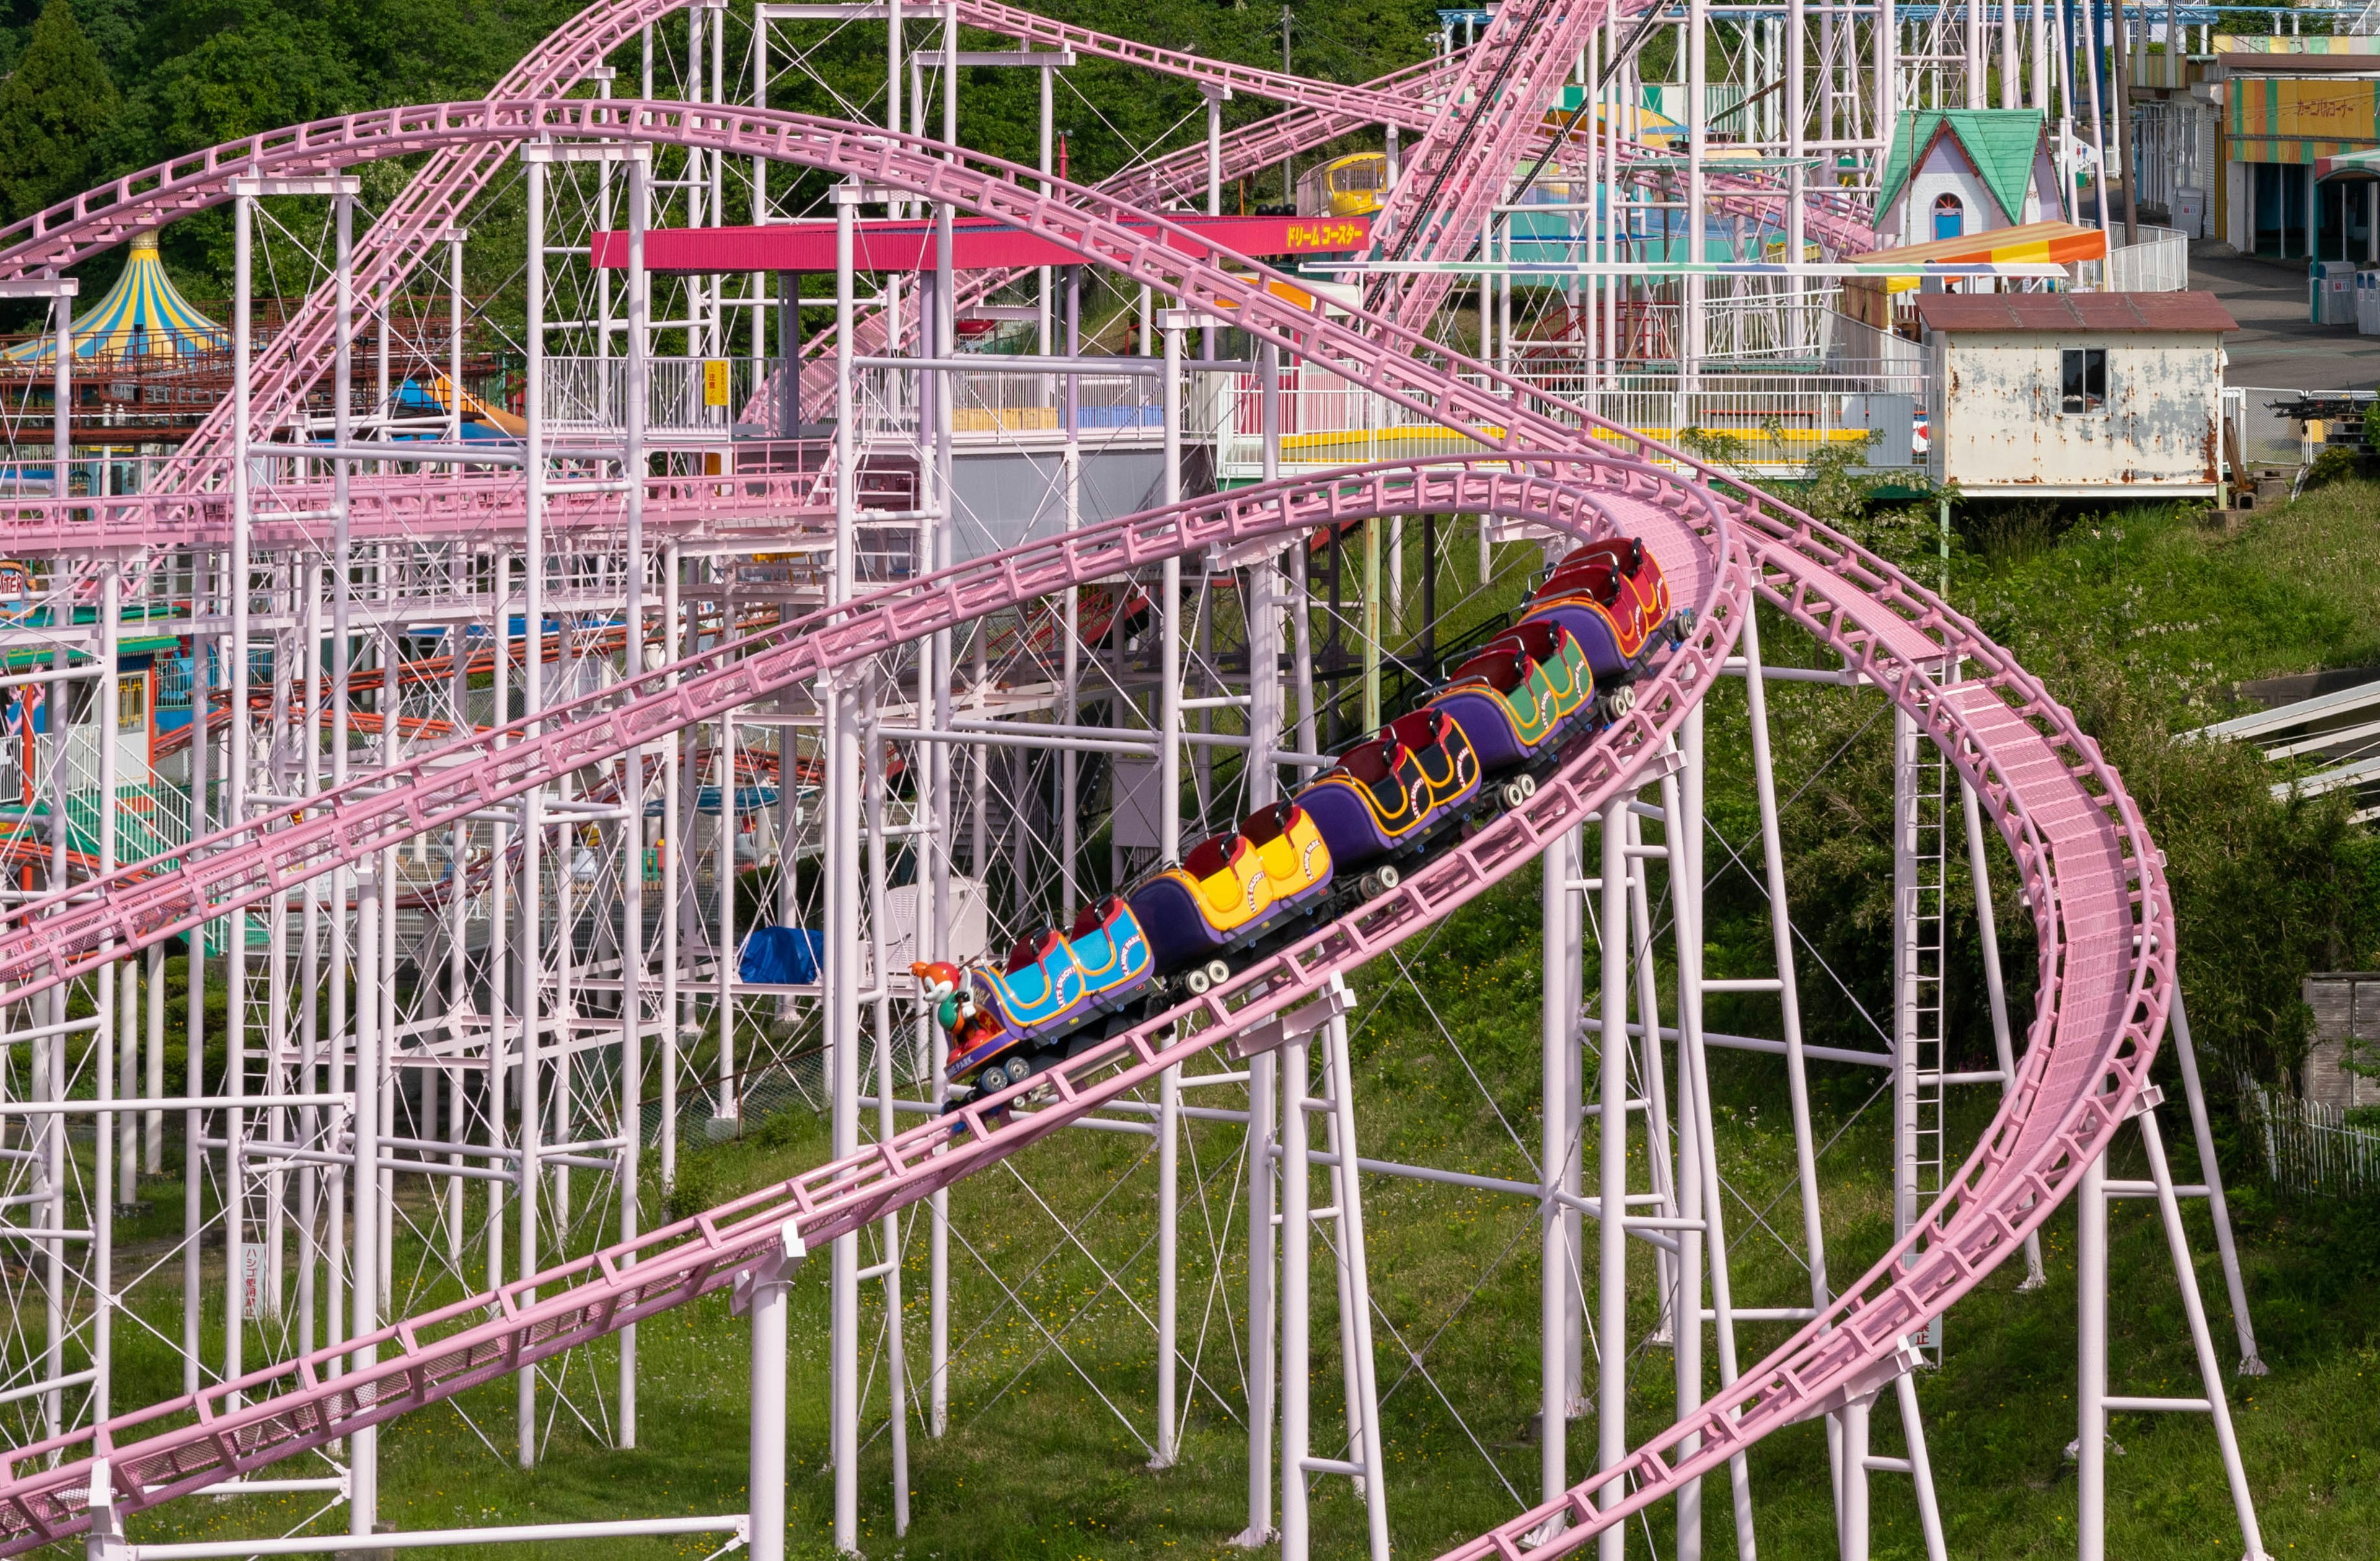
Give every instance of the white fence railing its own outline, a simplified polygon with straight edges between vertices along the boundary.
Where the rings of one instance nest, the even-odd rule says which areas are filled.
[[[1050,373],[965,370],[950,372],[953,435],[964,444],[998,443],[1006,436],[1058,433],[1064,426],[1068,375]],[[1144,430],[1155,436],[1161,428],[1161,381],[1155,375],[1090,372],[1072,375],[1075,428],[1084,437]],[[913,436],[917,425],[920,374],[911,370],[878,367],[858,372],[857,399],[862,433],[868,436]],[[1196,427],[1197,385],[1207,377],[1191,373],[1190,423]]]
[[[1705,374],[1689,384],[1673,372],[1598,374],[1578,370],[1547,372],[1531,365],[1517,374],[1536,391],[1531,409],[1577,426],[1588,414],[1731,468],[1771,473],[1797,473],[1829,447],[1854,447],[1867,468],[1903,469],[1914,465],[1913,421],[1923,396],[1923,381],[1913,376],[1759,373]],[[1481,447],[1475,443],[1315,365],[1284,373],[1280,393],[1281,465],[1287,471],[1378,460],[1464,455]],[[1236,480],[1261,471],[1263,453],[1261,381],[1256,374],[1215,375],[1219,474]]]
[[[738,409],[749,403],[759,381],[760,365],[748,359],[653,358],[648,360],[647,433],[653,439],[725,440],[732,437]],[[546,358],[543,408],[546,431],[555,435],[618,433],[625,426],[627,362],[624,358]]]
[[[1748,297],[1722,300],[1711,310],[1700,361],[1705,368],[1719,372],[1815,370],[1835,376],[1919,377],[1924,373],[1924,351],[1919,342],[1875,327],[1839,311],[1840,294],[1830,290],[1779,297],[1773,310]],[[1624,304],[1614,352],[1622,372],[1660,372],[1670,371],[1676,353],[1679,305],[1658,302]],[[1579,368],[1593,366],[1582,343],[1524,341],[1518,372],[1528,373],[1538,364],[1565,362]],[[1499,364],[1513,372],[1512,360],[1505,357]]]
[[[1778,288],[1742,287],[1732,296],[1707,297],[1701,312],[1704,323],[1700,355],[1705,361],[1814,363],[1826,361],[1835,338],[1833,323],[1839,318],[1840,290],[1834,287]],[[1674,300],[1625,300],[1616,312],[1617,355],[1650,361],[1674,361],[1682,348],[1683,305]],[[1716,278],[1715,283],[1766,283],[1764,278]]]
[[[2084,290],[2120,292],[2183,291],[2189,285],[2189,237],[2180,229],[2143,224],[2137,226],[2138,241],[2131,245],[2115,245],[2105,261],[2080,262],[2081,285]],[[2110,231],[2111,244],[2118,234]]]
[[[2272,1091],[2243,1079],[2242,1095],[2249,1125],[2258,1140],[2269,1176],[2282,1189],[2301,1195],[2345,1198],[2380,1191],[2380,1131],[2348,1124],[2344,1109]]]

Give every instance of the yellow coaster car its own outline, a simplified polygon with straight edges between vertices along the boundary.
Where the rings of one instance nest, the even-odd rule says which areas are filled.
[[[1215,836],[1192,848],[1182,866],[1162,871],[1133,890],[1128,898],[1162,970],[1191,970],[1191,990],[1202,991],[1220,957],[1282,929],[1286,921],[1318,906],[1333,875],[1330,853],[1313,820],[1293,802],[1258,810],[1231,834]]]
[[[1401,717],[1344,752],[1339,763],[1297,795],[1297,804],[1313,816],[1341,871],[1384,857],[1413,855],[1466,820],[1482,781],[1478,759],[1463,727],[1443,712],[1426,707]]]

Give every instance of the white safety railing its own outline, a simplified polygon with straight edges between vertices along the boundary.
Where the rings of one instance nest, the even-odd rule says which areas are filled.
[[[1530,366],[1517,375],[1539,393],[1535,409],[1576,424],[1587,413],[1746,472],[1798,472],[1828,448],[1853,447],[1865,468],[1904,469],[1916,464],[1912,428],[1924,384],[1915,375],[1703,374],[1690,384],[1672,372],[1599,374]],[[1467,455],[1480,448],[1475,442],[1313,365],[1283,374],[1279,401],[1281,468],[1292,472],[1374,460]],[[1263,470],[1262,384],[1256,374],[1219,375],[1216,431],[1219,475],[1232,481],[1253,477]]]
[[[998,443],[1019,436],[1057,435],[1063,432],[1067,376],[1058,373],[987,371],[959,370],[950,373],[953,436],[963,444]],[[1073,375],[1076,429],[1083,437],[1112,437],[1144,429],[1152,439],[1161,432],[1161,383],[1158,375],[1085,372]],[[864,436],[913,436],[917,426],[919,373],[912,370],[880,367],[858,372],[857,397]],[[1212,415],[1198,416],[1198,383],[1208,376],[1193,372],[1185,409],[1185,427],[1212,427]]]
[[[2180,229],[2139,224],[2137,243],[2114,246],[2104,262],[2080,262],[2080,285],[2082,290],[2122,292],[2183,291],[2189,285],[2189,237]]]
[[[1713,277],[1701,311],[1704,323],[1699,357],[1703,363],[1804,365],[1831,364],[1840,353],[1845,327],[1860,323],[1840,313],[1839,287],[1793,287],[1765,277]],[[1621,300],[1610,327],[1614,338],[1604,356],[1647,363],[1674,362],[1682,349],[1682,304],[1674,296]],[[1523,340],[1507,344],[1507,352],[1531,356],[1580,350],[1576,332],[1558,342]]]
[[[1783,361],[1808,363],[1826,361],[1833,340],[1833,322],[1839,318],[1840,289],[1832,287],[1769,291],[1766,287],[1744,287],[1734,296],[1709,299],[1703,311],[1704,328],[1701,357],[1706,361],[1737,362]],[[1675,342],[1677,326],[1673,320],[1661,323],[1670,340]],[[1656,305],[1675,316],[1679,305]],[[1738,278],[1739,283],[1754,283],[1764,279]]]
[[[2380,1189],[2380,1131],[2350,1124],[2344,1109],[2273,1090],[2243,1079],[2241,1091],[2249,1125],[2255,1133],[2270,1177],[2282,1189],[2303,1196],[2350,1197]]]
[[[953,423],[955,435],[1055,432],[1062,430],[1066,376],[969,371],[953,374]],[[1078,430],[1161,429],[1161,382],[1157,376],[1088,373],[1074,375]]]
[[[748,359],[653,358],[648,362],[647,433],[656,440],[725,440],[733,437],[737,409],[749,402],[760,377],[760,366]],[[625,427],[627,362],[622,358],[549,358],[544,360],[543,426],[553,436],[616,433]]]

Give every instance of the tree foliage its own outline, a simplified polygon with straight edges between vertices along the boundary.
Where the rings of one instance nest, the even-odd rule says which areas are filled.
[[[88,181],[102,155],[102,145],[121,113],[122,100],[98,48],[79,23],[68,0],[48,0],[5,84],[0,86],[0,199],[11,219],[73,193]]]

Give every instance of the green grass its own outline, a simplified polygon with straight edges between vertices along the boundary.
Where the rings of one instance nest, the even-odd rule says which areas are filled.
[[[2228,712],[2228,686],[2242,677],[2380,660],[2380,567],[2370,541],[2380,489],[2327,489],[2227,539],[2175,510],[2061,523],[2039,517],[1970,518],[1952,594],[2069,699],[2125,772],[2172,859],[2187,979],[2210,1072],[2281,1067],[2303,1036],[2292,993],[2306,969],[2380,960],[2367,835],[2327,811],[2274,806],[2252,754],[2173,748],[2167,734]],[[1220,1556],[1245,1517],[1239,1130],[1198,1123],[1185,1135],[1183,1288],[1187,1422],[1178,1466],[1151,1471],[1155,1177],[1141,1138],[1066,1134],[953,1189],[951,1434],[910,1437],[913,1528],[893,1541],[877,1291],[869,1287],[861,1543],[869,1555],[961,1557]],[[1430,1555],[1501,1519],[1536,1492],[1537,1267],[1530,1206],[1495,1194],[1368,1177],[1365,1182],[1392,1532],[1402,1555]],[[2277,1202],[2221,1119],[2256,1325],[2270,1377],[2228,1384],[2268,1546],[2277,1556],[2364,1556],[2380,1520],[2380,1213]],[[510,1467],[512,1387],[500,1384],[398,1422],[385,1434],[382,1513],[405,1529],[741,1508],[747,1430],[744,1326],[715,1299],[643,1326],[638,1450],[620,1451],[563,1412],[532,1474]],[[1537,1136],[1537,898],[1526,872],[1360,976],[1354,1064],[1363,1152],[1528,1181]],[[2020,1294],[2021,1264],[1994,1274],[1947,1319],[1942,1365],[1919,1385],[1952,1554],[2000,1557],[2072,1553],[2075,1316],[2072,1219],[2061,1211],[2044,1230],[2047,1287]],[[1780,687],[1772,695],[1797,915],[1820,954],[1872,1007],[1883,978],[1889,793],[1878,794],[1890,724],[1875,696]],[[1739,1305],[1806,1302],[1800,1260],[1749,1213],[1791,1238],[1799,1228],[1781,1069],[1772,1058],[1718,1052],[1713,1067]],[[2240,1554],[2212,1434],[2201,1417],[2115,1418],[2108,1553],[2150,1561]],[[1831,1274],[1848,1285],[1889,1242],[1889,1118],[1876,1070],[1819,1067],[1814,1084]],[[2119,1394],[2197,1392],[2173,1275],[2148,1205],[2122,1201],[2113,1218],[2112,1384]],[[825,1261],[821,1253],[794,1287],[788,1548],[827,1554]],[[1764,1555],[1812,1559],[1835,1554],[1823,1431],[1805,1424],[1767,1440],[1750,1457]],[[826,1157],[823,1126],[798,1115],[688,1157],[683,1184],[719,1195],[781,1177]],[[1730,841],[1751,833],[1740,689],[1724,688],[1712,705],[1712,818]],[[253,1532],[313,1510],[298,1498],[173,1506],[133,1524],[136,1540]],[[1764,973],[1767,916],[1741,875],[1713,884],[1712,973]],[[1316,1267],[1316,1450],[1335,1452],[1340,1367],[1329,1268]],[[1632,1360],[1631,1439],[1657,1433],[1673,1409],[1670,1352],[1648,1346]],[[1922,1555],[1907,1481],[1876,1476],[1876,1555]],[[1317,1482],[1317,1554],[1358,1554],[1363,1514],[1342,1480]],[[1804,962],[1813,1040],[1872,1044],[1848,997]],[[1954,921],[1953,1031],[1963,1055],[1983,1046],[1970,924]],[[2223,1362],[2235,1354],[2206,1213],[2185,1211]],[[922,1382],[925,1263],[921,1221],[905,1243],[905,1337]],[[121,1402],[173,1390],[166,1356],[129,1347]],[[1713,1005],[1713,1028],[1774,1034],[1774,1006],[1755,996]],[[2032,961],[2002,856],[2000,921],[2022,996]],[[568,1363],[577,1406],[617,1372],[608,1344]],[[1723,1478],[1706,1488],[1706,1555],[1733,1555]],[[1653,1322],[1650,1249],[1633,1245],[1632,1334]],[[1666,1506],[1631,1532],[1631,1555],[1669,1555],[1674,1519]],[[705,1555],[691,1539],[604,1545],[620,1556]],[[1950,1140],[1974,1142],[1991,1103],[1971,1091]],[[2200,1174],[2178,1111],[2165,1126],[2181,1179]],[[1747,1364],[1785,1337],[1781,1324],[1742,1327]],[[1593,1424],[1571,1427],[1571,1475],[1585,1475]],[[1900,1451],[1897,1413],[1877,1411],[1877,1451]],[[1772,626],[1771,657],[1808,659],[1791,633]],[[2113,1174],[2143,1175],[2131,1139]],[[1241,1104],[1236,1089],[1208,1089],[1198,1103]],[[407,1291],[399,1311],[454,1290]],[[585,1550],[507,1546],[514,1557]]]

